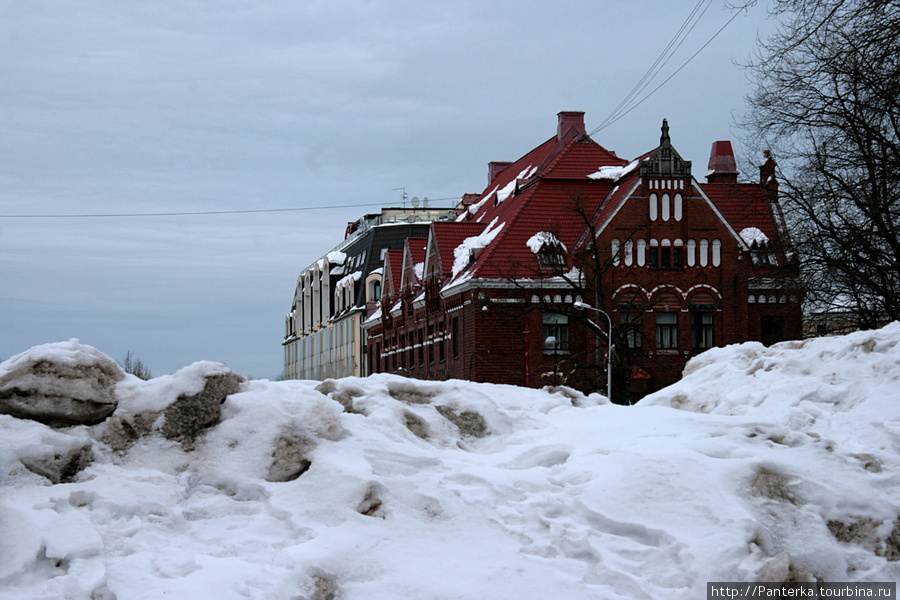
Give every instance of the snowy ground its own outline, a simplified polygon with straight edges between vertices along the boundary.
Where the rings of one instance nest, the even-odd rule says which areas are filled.
[[[754,343],[711,350],[690,364],[684,380],[630,408],[608,405],[602,397],[461,382],[428,383],[387,376],[342,380],[320,393],[315,382],[248,382],[225,402],[221,422],[199,439],[191,451],[153,434],[120,455],[99,443],[105,425],[57,430],[0,414],[0,599],[361,599],[410,599],[703,598],[706,582],[818,578],[833,581],[899,581],[900,573],[900,323],[882,330],[765,348]],[[71,483],[53,485],[21,466],[30,453],[94,440],[94,462]],[[153,395],[177,382],[170,378],[154,382],[123,381],[119,409],[159,403]],[[292,481],[270,482],[273,465],[299,447],[310,461],[310,469]]]

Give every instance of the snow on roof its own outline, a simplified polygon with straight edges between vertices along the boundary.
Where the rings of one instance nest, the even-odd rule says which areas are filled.
[[[502,189],[496,186],[489,192],[484,195],[479,201],[473,204],[456,219],[456,221],[465,221],[467,213],[475,214],[486,202],[496,194],[498,204],[506,200],[515,190],[516,185],[519,180],[532,177],[537,170],[537,166],[529,165],[522,170],[519,174],[508,183]]]
[[[424,269],[425,267],[424,262],[420,262],[413,265],[414,272],[418,280],[424,280]]]
[[[473,251],[477,251],[489,245],[506,224],[505,222],[494,228],[494,227],[500,217],[496,217],[481,234],[467,238],[454,249],[454,263],[452,273],[454,278],[468,266]]]
[[[336,286],[340,287],[360,280],[362,276],[362,271],[356,271],[351,274],[346,276],[337,282]]]
[[[755,227],[747,227],[740,231],[740,238],[749,246],[753,246],[753,244],[762,245],[769,241],[769,237],[759,229]]]
[[[526,243],[529,249],[535,254],[539,253],[542,248],[546,245],[550,245],[560,248],[565,252],[568,252],[567,247],[550,232],[541,231],[534,234]]]
[[[335,251],[327,253],[326,258],[330,264],[341,265],[345,263],[346,257],[345,252]]]
[[[636,159],[623,166],[601,166],[595,173],[588,175],[589,178],[594,179],[600,179],[617,181],[627,175],[640,165],[641,159]]]
[[[362,325],[363,328],[367,328],[375,324],[381,320],[382,316],[382,307],[379,302],[371,315],[367,318],[365,320]]]

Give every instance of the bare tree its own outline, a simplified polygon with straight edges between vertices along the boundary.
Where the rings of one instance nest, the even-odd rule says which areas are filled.
[[[568,195],[566,218],[583,231],[572,248],[557,246],[556,241],[561,237],[558,224],[548,222],[545,233],[551,234],[532,262],[523,263],[515,261],[508,264],[503,279],[526,298],[536,297],[537,301],[490,306],[493,311],[504,313],[509,320],[516,320],[533,311],[561,313],[571,320],[580,321],[586,325],[594,342],[583,352],[568,352],[562,360],[555,352],[546,352],[547,369],[552,367],[553,378],[547,383],[557,383],[558,375],[570,383],[569,375],[576,374],[576,387],[598,388],[605,385],[606,353],[610,348],[606,323],[599,327],[590,315],[569,306],[547,301],[545,294],[539,293],[541,281],[548,290],[564,290],[573,297],[579,297],[611,315],[611,307],[606,304],[612,295],[604,293],[601,282],[604,276],[612,267],[615,259],[610,252],[601,252],[596,245],[597,233],[594,206],[582,193],[572,190]],[[616,392],[614,402],[629,403],[634,400],[627,392],[631,366],[630,356],[622,350],[626,347],[627,328],[616,326],[613,332],[613,388]],[[561,368],[566,370],[565,374],[558,373]]]
[[[760,42],[757,58],[747,67],[755,82],[755,90],[748,98],[749,111],[741,123],[748,135],[748,145],[758,150],[773,149],[780,166],[781,197],[796,249],[800,253],[807,299],[814,310],[850,312],[862,328],[876,327],[889,320],[900,319],[900,3],[893,0],[775,0],[771,12],[780,19],[780,28],[771,38]]]

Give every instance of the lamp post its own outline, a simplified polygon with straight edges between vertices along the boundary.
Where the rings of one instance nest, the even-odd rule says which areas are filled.
[[[585,302],[579,301],[573,303],[574,308],[578,310],[590,310],[601,314],[607,318],[608,322],[608,330],[607,334],[608,342],[607,388],[607,394],[610,401],[612,401],[612,353],[613,349],[612,334],[612,320],[610,316],[602,310],[593,307]],[[587,318],[588,323],[601,335],[603,332],[599,325]]]
[[[553,386],[558,386],[558,348],[559,346],[557,338],[553,335],[546,337],[544,344],[544,349],[553,349],[554,363]]]

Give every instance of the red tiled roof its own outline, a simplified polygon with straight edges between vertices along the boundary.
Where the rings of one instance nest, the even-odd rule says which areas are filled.
[[[410,237],[405,240],[403,254],[403,265],[400,284],[400,288],[407,286],[414,286],[419,283],[419,279],[414,269],[416,264],[423,263],[426,251],[427,238]]]
[[[546,231],[551,233],[570,250],[574,248],[587,223],[577,214],[574,202],[576,198],[582,203],[587,219],[592,215],[602,200],[606,197],[613,185],[610,181],[586,179],[582,181],[560,181],[552,180],[540,181],[517,197],[504,202],[494,216],[497,220],[495,227],[503,226],[494,241],[480,253],[470,270],[471,276],[486,278],[524,277],[537,278],[551,274],[540,272],[534,254],[527,244],[528,240],[538,232]]]
[[[630,171],[618,174],[619,180],[591,178],[601,167],[623,167],[630,164],[591,140],[587,135],[575,132],[559,140],[555,136],[534,149],[497,174],[475,203],[454,223],[432,224],[432,235],[439,236],[438,243],[443,273],[451,273],[454,257],[453,250],[468,238],[482,234],[485,228],[498,231],[496,236],[478,252],[473,262],[456,281],[466,278],[498,279],[507,278],[538,278],[555,275],[546,271],[542,273],[532,250],[527,243],[538,231],[550,232],[572,252],[587,233],[587,224],[574,208],[573,199],[578,197],[585,215],[597,229],[603,227],[641,181],[639,163],[655,154],[657,148],[639,157]],[[772,239],[776,236],[776,228],[765,188],[750,184],[701,184],[702,189],[737,234],[746,227],[757,227]],[[468,223],[474,226],[465,232],[457,226]]]
[[[582,179],[597,171],[600,166],[623,166],[629,162],[621,158],[586,137],[572,140],[545,166],[541,170],[540,177],[549,178]]]
[[[403,250],[399,249],[389,249],[386,254],[384,264],[383,279],[384,283],[383,287],[385,295],[395,295],[399,294],[401,282],[402,272]]]
[[[769,204],[767,192],[762,186],[755,184],[748,184],[706,183],[699,186],[731,225],[738,234],[747,227],[754,227],[760,230],[768,237],[774,240],[778,234],[774,218]]]
[[[431,232],[438,249],[438,257],[441,274],[450,275],[455,261],[454,250],[467,238],[480,234],[485,229],[485,224],[468,221],[459,222],[445,221],[432,222]]]
[[[406,240],[409,245],[413,265],[419,264],[424,262],[426,252],[427,238],[415,238],[411,237]]]

